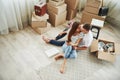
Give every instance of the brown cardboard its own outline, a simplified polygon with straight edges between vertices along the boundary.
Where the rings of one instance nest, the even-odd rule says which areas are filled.
[[[66,21],[66,17],[67,11],[65,11],[61,14],[60,15],[56,15],[56,14],[48,10],[49,18],[49,20],[48,20],[54,27],[64,23]]]
[[[47,13],[45,14],[46,15],[40,16],[35,15],[35,12],[32,13],[32,19],[33,17],[34,21],[47,21],[45,20],[49,19],[49,15]]]
[[[62,12],[66,11],[67,4],[66,6],[66,4],[62,4],[62,5],[56,7],[52,5],[49,3],[47,3],[47,8],[50,12],[51,11],[56,14],[62,14]]]
[[[31,24],[33,28],[36,27],[46,27],[47,25],[47,20],[42,21],[38,21],[40,20],[36,18],[37,17],[32,16],[32,20]]]
[[[43,28],[37,27],[32,29],[39,34],[42,34],[48,31],[49,29],[50,31],[51,25],[51,24],[47,22],[47,26]]]
[[[91,52],[97,52],[98,48],[98,40],[96,40],[94,39],[91,44],[90,51]]]
[[[91,22],[93,18],[105,21],[106,16],[105,18],[105,16],[100,16],[90,13],[89,13],[85,11],[83,11],[82,14],[81,23],[86,23],[91,24]]]
[[[79,5],[79,0],[65,0],[65,2],[69,8],[73,9],[77,9],[78,3]]]
[[[115,62],[116,55],[112,55],[108,53],[104,52],[99,52],[98,54],[98,58],[101,59],[112,62]]]
[[[99,9],[101,7],[102,3],[101,1],[97,0],[87,0],[86,5],[87,6],[89,6],[94,7]]]
[[[77,9],[75,9],[67,8],[67,15],[66,19],[69,20],[70,20],[76,17],[77,11]]]
[[[98,59],[106,60],[107,61],[114,62],[116,57],[115,52],[116,54],[115,46],[116,48],[115,44],[114,45],[114,50],[113,48],[114,55],[110,53],[102,51],[98,51],[98,42],[100,41],[104,41],[102,42],[106,43],[110,42],[113,43],[115,42],[113,42],[104,40],[93,40],[93,41],[90,47],[90,52],[96,52],[97,54]]]
[[[47,21],[32,21],[32,27],[46,27],[47,23]]]
[[[94,14],[98,15],[99,11],[99,8],[97,8],[90,6],[85,6],[85,7],[84,11]]]
[[[115,43],[115,51],[118,56],[120,53],[120,49],[119,49],[120,47],[120,43]]]
[[[64,2],[64,0],[49,0],[49,4],[53,5],[54,6],[59,6],[63,4]]]

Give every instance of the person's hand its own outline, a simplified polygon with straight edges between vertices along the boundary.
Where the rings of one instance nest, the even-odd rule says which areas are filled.
[[[78,48],[78,46],[73,46],[73,49],[77,50]]]
[[[65,34],[67,32],[62,32],[60,33],[58,34],[60,35]]]
[[[58,34],[61,35],[64,33],[62,32],[60,33]]]
[[[66,45],[69,46],[71,45],[70,42],[66,42]]]

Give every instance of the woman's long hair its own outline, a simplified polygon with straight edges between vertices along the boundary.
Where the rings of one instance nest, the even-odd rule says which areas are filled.
[[[70,42],[71,41],[71,37],[75,32],[78,27],[79,27],[80,23],[81,22],[74,22],[70,31],[69,30],[68,38],[67,42]]]

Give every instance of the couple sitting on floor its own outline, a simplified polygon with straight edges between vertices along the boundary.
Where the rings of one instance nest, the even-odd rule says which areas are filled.
[[[50,39],[44,36],[43,35],[43,40],[47,43],[48,43],[58,46],[62,46],[62,47],[64,54],[59,54],[55,56],[55,60],[57,60],[61,58],[64,58],[64,61],[62,65],[61,64],[60,72],[63,73],[65,68],[66,60],[69,58],[75,58],[77,57],[77,53],[76,50],[85,50],[90,46],[93,39],[93,36],[91,31],[90,30],[90,25],[88,24],[81,24],[78,22],[74,22],[70,24],[69,27],[71,29],[66,28],[68,29],[66,29],[61,33],[54,39]],[[58,40],[60,39],[66,35],[67,36],[67,40],[62,41]]]

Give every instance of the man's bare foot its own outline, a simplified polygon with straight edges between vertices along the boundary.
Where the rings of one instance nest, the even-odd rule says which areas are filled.
[[[47,43],[51,42],[50,41],[50,39],[46,38],[48,37],[42,36],[42,39]]]
[[[62,58],[63,58],[63,54],[59,54],[55,56],[55,59],[56,61]]]

